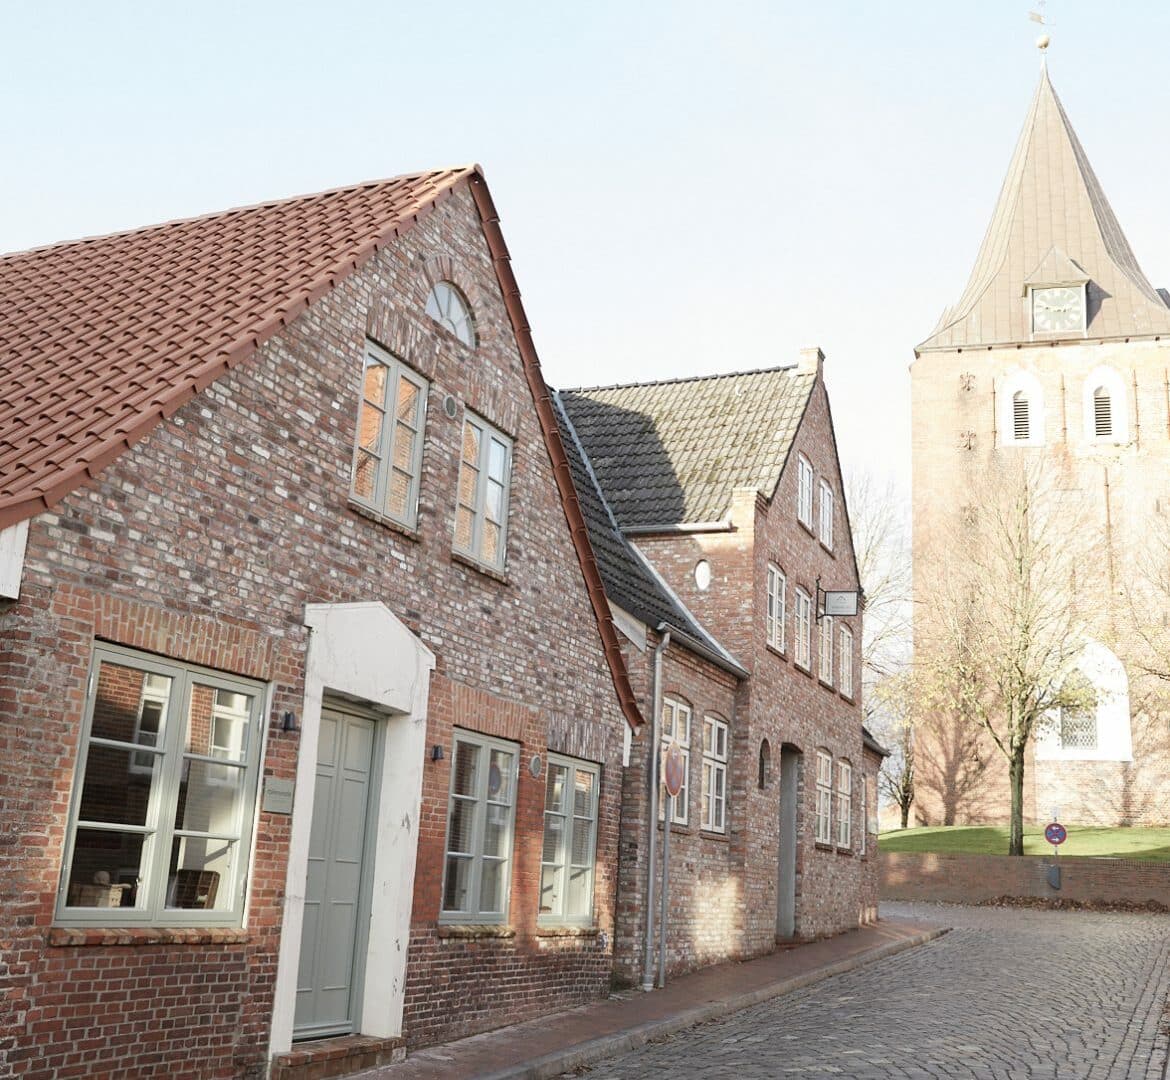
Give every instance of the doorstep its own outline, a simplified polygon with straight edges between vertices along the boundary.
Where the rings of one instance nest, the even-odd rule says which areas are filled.
[[[271,1080],[322,1080],[403,1061],[406,1055],[404,1037],[378,1038],[359,1035],[348,1035],[300,1043],[293,1050],[276,1056],[270,1074]]]

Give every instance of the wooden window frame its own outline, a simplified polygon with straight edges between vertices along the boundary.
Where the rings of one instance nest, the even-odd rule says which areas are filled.
[[[852,700],[854,695],[853,662],[853,651],[854,639],[852,630],[847,625],[840,625],[839,630],[840,639],[839,644],[839,691],[846,697]]]
[[[460,445],[460,463],[458,485],[456,493],[456,511],[453,550],[492,570],[502,572],[506,564],[514,440],[478,415],[469,412],[465,414]],[[499,522],[492,522],[500,529],[496,558],[491,560],[483,555],[484,525],[487,514],[488,490],[492,483],[499,484],[502,489]],[[477,476],[471,504],[462,499],[464,472],[470,466],[463,453],[468,426],[476,429],[480,434],[478,456],[476,465]],[[490,476],[491,448],[494,441],[504,449],[503,479]],[[463,509],[471,514],[470,542],[466,545],[459,544],[459,515]]]
[[[94,649],[76,762],[55,911],[55,924],[72,926],[167,927],[242,926],[245,907],[268,704],[268,687],[259,681],[114,645],[102,644]],[[170,679],[161,732],[153,744],[140,743],[137,718],[133,743],[92,733],[104,664]],[[134,907],[108,903],[97,906],[70,903],[71,894],[82,895],[104,887],[70,880],[77,839],[79,830],[143,837],[139,866],[133,881],[109,881],[111,889],[125,888],[135,899]],[[80,818],[90,752],[96,747],[127,754],[128,775],[151,775],[143,824]],[[194,686],[248,695],[246,743],[238,759],[190,750],[186,741]],[[201,765],[207,790],[233,785],[240,792],[231,809],[231,827],[199,829],[178,820],[180,808],[192,806],[191,776],[194,765]],[[218,843],[223,851],[234,847],[227,872],[180,866],[171,872],[174,844],[186,841]],[[187,879],[215,876],[214,896],[204,904],[226,898],[230,902],[220,909],[174,902]],[[142,765],[144,754],[154,759],[148,767]]]
[[[829,686],[833,686],[834,619],[830,616],[822,614],[818,630],[818,677],[821,682]]]
[[[421,477],[426,414],[429,385],[428,381],[405,365],[402,360],[372,342],[367,342],[364,355],[349,495],[353,501],[409,529],[416,528]],[[366,372],[376,364],[387,369],[385,398],[382,407],[366,398]],[[402,381],[411,384],[418,393],[413,418],[398,417],[398,404]],[[373,494],[368,496],[359,493],[357,486],[364,454],[376,461]],[[395,462],[395,449],[404,428],[413,431],[415,442],[405,469]],[[405,507],[394,509],[390,503],[392,491],[391,480],[395,474],[408,476]],[[376,444],[373,449],[362,445],[363,430],[367,415],[380,415]]]
[[[769,563],[767,568],[766,591],[766,640],[768,645],[782,653],[786,652],[786,577],[776,564]]]
[[[836,762],[837,779],[836,790],[837,827],[835,840],[837,848],[843,850],[852,850],[852,764],[841,758]]]
[[[703,722],[703,731],[701,819],[700,826],[703,830],[722,834],[727,832],[728,790],[727,784],[730,732],[728,722],[714,714],[705,714]],[[722,780],[719,786],[720,795],[715,793],[717,777]]]
[[[802,453],[798,453],[797,462],[798,469],[797,520],[811,532],[814,526],[813,515],[813,496],[814,474],[812,465],[808,458]]]
[[[810,673],[812,669],[812,657],[811,628],[813,620],[812,597],[798,585],[795,589],[794,610],[794,661],[797,666]]]
[[[674,800],[672,824],[685,826],[689,824],[688,808],[690,785],[690,743],[693,726],[693,708],[687,701],[674,695],[664,695],[663,702],[662,731],[659,752],[663,753],[671,741],[678,741],[684,760],[684,780],[678,796]],[[665,820],[666,791],[663,771],[660,767],[658,816],[660,821]],[[677,732],[679,719],[684,716],[686,723],[685,736],[680,739]]]
[[[541,900],[538,904],[538,926],[592,926],[594,922],[594,892],[596,876],[596,842],[600,794],[601,768],[597,764],[566,756],[550,753],[547,760],[541,855]],[[566,912],[564,908],[568,897],[567,881],[575,870],[588,872],[587,901],[582,912]],[[552,782],[555,768],[567,769],[567,792],[565,806],[562,812],[551,810],[548,787]],[[562,886],[558,898],[560,910],[542,910],[545,874],[550,869],[561,873]],[[587,815],[576,814],[575,802],[570,804],[575,793],[578,772],[592,777],[591,802]],[[546,861],[550,817],[561,819],[565,823],[561,838],[562,852],[560,859]],[[589,830],[587,865],[572,862],[574,839],[581,826]]]
[[[515,841],[515,821],[521,745],[457,727],[452,738],[448,806],[439,919],[440,923],[467,924],[506,924],[509,916]],[[469,906],[457,909],[444,906],[452,859],[470,861]],[[483,851],[489,805],[507,806],[505,855],[488,857]],[[459,745],[478,748],[482,755],[479,764],[475,792],[469,795],[455,792]],[[483,866],[488,860],[503,863],[502,911],[482,911]],[[451,851],[453,812],[457,800],[474,804],[469,853]],[[508,791],[510,799],[506,804],[498,799],[490,800],[491,751],[507,754],[511,758]]]
[[[814,839],[817,844],[831,846],[833,841],[832,824],[833,796],[833,760],[831,755],[819,749],[816,753],[816,781],[815,786],[816,800],[814,820]]]
[[[835,498],[831,487],[825,479],[819,481],[820,501],[819,540],[828,551],[832,552],[834,545],[834,530],[833,525],[835,506]]]

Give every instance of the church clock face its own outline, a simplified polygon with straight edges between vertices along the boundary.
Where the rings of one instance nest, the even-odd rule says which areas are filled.
[[[1085,291],[1083,287],[1034,288],[1031,292],[1033,331],[1040,332],[1082,331],[1085,327]]]

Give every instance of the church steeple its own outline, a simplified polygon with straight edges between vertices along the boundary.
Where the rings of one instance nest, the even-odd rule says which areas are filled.
[[[1170,334],[1170,308],[1142,272],[1049,79],[1045,65],[969,282],[957,303],[945,311],[931,336],[918,349],[962,348],[1069,338],[1093,340]],[[1077,332],[1059,331],[1035,321],[1031,298],[1035,289],[1051,295],[1079,293],[1083,297]]]

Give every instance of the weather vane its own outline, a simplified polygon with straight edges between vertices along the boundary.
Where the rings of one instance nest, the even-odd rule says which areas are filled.
[[[1030,20],[1046,28],[1052,25],[1046,16],[1046,0],[1037,0],[1037,9],[1029,12]],[[1045,63],[1046,51],[1050,43],[1050,35],[1046,32],[1037,37],[1036,46],[1041,51],[1042,67]]]

